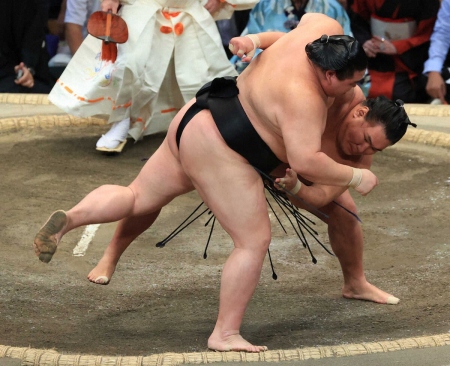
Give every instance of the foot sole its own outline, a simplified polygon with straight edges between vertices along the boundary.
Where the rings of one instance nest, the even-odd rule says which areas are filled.
[[[36,235],[34,241],[35,250],[38,255],[40,260],[45,263],[49,263],[53,255],[56,251],[58,242],[55,237],[56,234],[62,230],[66,223],[67,219],[65,211],[59,210],[61,211],[55,211]]]

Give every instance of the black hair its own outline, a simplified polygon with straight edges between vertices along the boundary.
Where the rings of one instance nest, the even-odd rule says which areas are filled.
[[[346,35],[335,35],[331,36],[323,35],[320,38],[306,45],[305,50],[309,59],[315,64],[324,70],[330,70],[335,71],[338,79],[342,80],[350,78],[354,75],[355,71],[361,71],[366,69],[368,61],[366,54],[363,49],[361,44],[354,38]]]
[[[404,102],[398,98],[395,102],[383,96],[381,96],[374,98],[369,98],[362,103],[362,105],[367,106],[369,110],[365,117],[366,121],[373,122],[383,125],[386,137],[391,143],[392,145],[399,141],[403,137],[406,132],[408,125],[415,127],[417,127],[417,125],[411,122],[404,108]]]

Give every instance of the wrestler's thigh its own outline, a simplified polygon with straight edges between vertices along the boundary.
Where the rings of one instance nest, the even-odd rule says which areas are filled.
[[[267,209],[267,205],[261,179],[253,168],[246,164],[244,166],[234,165],[222,165],[222,169],[214,169],[209,172],[200,172],[193,180],[197,190],[204,201],[214,214],[223,228],[231,237],[236,247],[243,247],[248,248],[254,246],[260,249],[270,244],[271,228]]]
[[[262,181],[259,175],[251,165],[241,156],[229,148],[218,134],[218,130],[210,129],[202,139],[195,144],[190,143],[193,134],[189,130],[183,138],[180,153],[181,161],[185,170],[190,177],[201,197],[212,211],[224,229],[229,233],[237,247],[248,247],[253,245],[259,248],[270,243],[271,231],[270,221],[268,216],[267,205]],[[189,145],[189,148],[182,148]]]
[[[193,190],[194,186],[187,175],[184,172],[179,161],[171,152],[166,138],[161,145],[149,159],[133,182],[129,186],[132,190],[135,196],[135,205],[133,211],[133,215],[141,215],[153,212],[161,208],[171,201],[175,197]]]

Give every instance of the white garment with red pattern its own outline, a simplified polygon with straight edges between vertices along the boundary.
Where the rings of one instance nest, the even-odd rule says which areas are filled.
[[[238,75],[225,54],[215,20],[230,17],[235,9],[247,9],[253,7],[259,0],[230,0],[222,3],[221,10],[216,13],[213,18],[203,6],[204,1],[196,0],[126,0],[119,13],[128,25],[129,37],[126,43],[118,45],[118,57],[115,63],[101,61],[101,41],[91,36],[87,37],[65,70],[49,95],[50,101],[70,114],[82,117],[95,116],[109,116],[109,123],[117,122],[129,117],[131,121],[130,136],[137,140],[144,135],[166,131],[170,122],[178,110],[193,97],[202,85],[216,77]]]

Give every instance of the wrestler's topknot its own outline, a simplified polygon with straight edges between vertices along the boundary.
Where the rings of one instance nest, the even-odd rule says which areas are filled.
[[[306,45],[305,50],[310,60],[315,64],[325,70],[331,70],[336,72],[336,76],[340,80],[351,78],[356,71],[361,71],[367,69],[367,57],[361,45],[355,38],[344,35],[322,35],[320,38]]]
[[[370,108],[365,117],[366,120],[375,122],[376,123],[380,123],[384,126],[386,137],[391,143],[392,145],[399,141],[406,132],[408,126],[417,127],[417,124],[411,122],[405,110],[403,101],[398,98],[395,102],[383,96],[381,96],[374,98],[369,98],[362,103],[362,104]]]

